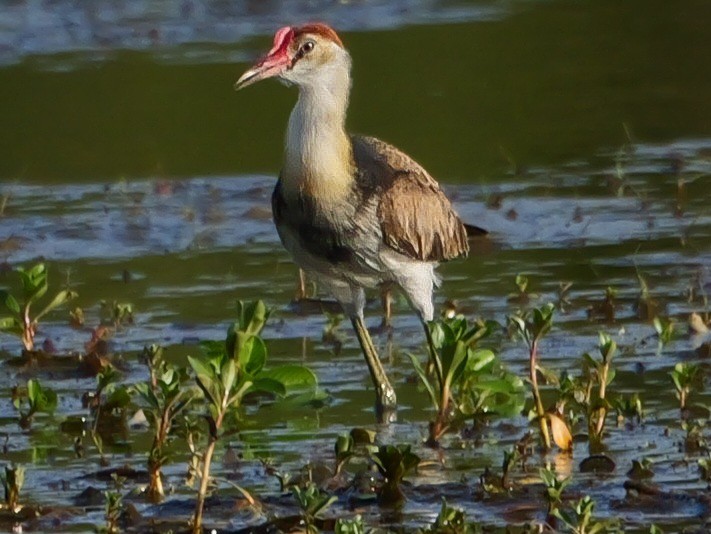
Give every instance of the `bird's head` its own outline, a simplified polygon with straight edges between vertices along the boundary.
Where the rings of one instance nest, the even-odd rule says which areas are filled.
[[[322,82],[324,78],[329,78],[331,73],[344,70],[348,74],[350,67],[350,57],[337,34],[331,27],[322,23],[312,23],[294,27],[283,27],[276,32],[271,50],[251,68],[240,77],[235,84],[235,89],[239,90],[258,81],[268,78],[276,77],[285,83],[306,87]]]

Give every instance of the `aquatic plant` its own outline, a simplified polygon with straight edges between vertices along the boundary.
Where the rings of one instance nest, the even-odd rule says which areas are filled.
[[[301,511],[301,515],[306,534],[316,534],[320,531],[316,525],[316,521],[323,518],[324,513],[338,498],[320,490],[315,484],[309,483],[306,487],[302,488],[298,486],[292,487],[292,492]]]
[[[488,327],[476,325],[471,329],[467,328],[466,319],[460,316],[454,319],[432,321],[429,325],[431,344],[434,349],[430,355],[431,361],[434,371],[434,378],[430,378],[426,370],[422,366],[416,356],[409,355],[416,372],[428,393],[433,406],[437,411],[435,419],[430,423],[429,432],[429,443],[434,444],[448,430],[454,408],[452,400],[453,389],[462,377],[472,352],[470,345],[488,332]]]
[[[598,520],[593,517],[593,513],[596,505],[595,501],[589,496],[584,496],[573,506],[571,510],[565,510],[557,507],[553,510],[552,514],[561,521],[568,531],[574,534],[592,534],[622,532],[619,522],[616,518],[611,518],[603,520]]]
[[[34,348],[35,338],[40,320],[50,312],[77,297],[77,293],[68,289],[61,290],[36,314],[32,314],[32,306],[38,303],[47,292],[49,288],[47,266],[43,263],[39,263],[28,269],[19,267],[15,270],[19,275],[22,288],[19,301],[8,290],[0,290],[0,304],[12,314],[7,317],[0,317],[0,329],[18,335],[21,339],[24,349],[31,352]]]
[[[608,286],[605,291],[604,297],[602,301],[593,303],[588,310],[588,316],[590,320],[601,320],[607,323],[612,323],[615,321],[616,309],[617,290],[615,288]]]
[[[602,441],[607,413],[611,406],[607,399],[607,388],[614,378],[616,372],[612,366],[612,360],[617,350],[617,344],[607,334],[600,332],[598,348],[600,355],[599,361],[589,354],[584,354],[584,368],[589,380],[586,386],[587,395],[585,400],[588,429],[590,440],[593,445],[599,445]],[[597,395],[593,397],[593,390],[597,387]]]
[[[465,317],[459,315],[450,319],[439,319],[429,323],[430,336],[434,349],[430,356],[433,369],[431,374],[422,366],[416,356],[409,355],[415,370],[426,390],[436,414],[435,419],[430,422],[428,443],[433,447],[454,423],[488,414],[512,415],[519,412],[523,404],[523,384],[518,377],[503,370],[496,354],[490,349],[476,348],[477,342],[490,334],[497,325],[492,322],[478,322],[470,327]]]
[[[82,398],[84,406],[89,408],[94,417],[94,429],[98,428],[102,422],[102,419],[111,415],[123,414],[130,402],[130,396],[131,390],[124,385],[120,384],[121,374],[115,367],[109,364],[101,369],[96,376],[96,387],[94,391],[87,392]]]
[[[529,301],[538,297],[538,295],[529,292],[528,288],[529,282],[528,277],[522,274],[517,274],[514,281],[517,291],[509,295],[507,300],[512,303],[527,304]]]
[[[112,491],[104,491],[105,504],[104,507],[105,511],[104,516],[106,522],[105,525],[101,531],[107,534],[119,534],[122,530],[119,524],[119,521],[123,512],[123,497],[120,491]]]
[[[57,394],[51,389],[47,387],[43,387],[39,381],[35,379],[28,379],[26,387],[26,391],[21,391],[16,385],[13,389],[12,396],[14,406],[20,414],[19,422],[20,428],[27,429],[31,426],[35,413],[42,413],[53,414],[57,406]],[[23,407],[26,400],[27,410],[25,411]]]
[[[539,475],[545,486],[545,498],[547,503],[546,524],[554,530],[556,529],[556,513],[562,502],[562,496],[564,491],[570,482],[570,478],[558,479],[554,471],[548,467],[539,469]]]
[[[701,451],[708,452],[711,448],[704,434],[704,430],[706,427],[706,421],[702,420],[689,421],[683,420],[681,423],[681,427],[686,433],[683,444],[684,446],[684,450],[688,453],[692,453]]]
[[[503,451],[503,458],[501,466],[501,474],[497,473],[487,467],[484,472],[479,478],[479,484],[482,491],[488,495],[505,493],[509,493],[514,489],[514,485],[511,480],[510,477],[517,465],[520,465],[520,470],[525,471],[525,464],[532,451],[530,445],[532,433],[528,431],[518,442],[509,449]]]
[[[167,459],[165,451],[174,424],[177,418],[183,414],[197,396],[197,391],[184,385],[189,379],[186,369],[180,368],[174,368],[162,359],[162,350],[155,346],[145,348],[144,353],[150,356],[147,360],[151,374],[149,382],[136,384],[134,388],[147,405],[144,410],[153,430],[154,434],[148,458],[149,485],[146,491],[149,498],[158,501],[163,499],[164,493],[161,475],[161,470]]]
[[[115,300],[111,301],[102,300],[100,303],[101,312],[103,320],[110,323],[114,328],[118,329],[127,324],[133,324],[134,320],[134,310],[132,304],[119,302]]]
[[[334,534],[365,534],[365,528],[362,517],[362,516],[358,514],[351,519],[340,518],[336,520],[334,527]]]
[[[361,428],[354,428],[346,435],[341,435],[337,437],[334,447],[335,459],[335,465],[333,471],[334,476],[339,475],[343,467],[350,459],[360,455],[365,455],[369,456],[370,451],[374,446],[375,432]]]
[[[570,290],[573,286],[573,282],[568,281],[564,282],[559,282],[557,294],[557,299],[556,306],[562,314],[568,313],[568,308],[572,305],[569,294]]]
[[[442,502],[440,510],[433,523],[427,528],[421,531],[426,534],[471,534],[481,531],[476,525],[469,524],[466,520],[466,515],[463,510],[449,506],[445,498],[442,498]]]
[[[529,377],[534,403],[534,407],[539,426],[543,445],[546,450],[551,449],[551,442],[546,413],[542,401],[538,384],[538,374],[539,370],[538,357],[538,349],[540,341],[552,329],[554,305],[550,303],[539,308],[535,308],[531,311],[509,316],[509,324],[513,326],[514,330],[526,343],[529,353]]]
[[[679,401],[679,405],[682,412],[687,408],[689,395],[695,390],[701,390],[703,386],[703,373],[701,367],[697,364],[684,362],[678,362],[675,366],[673,370],[669,373],[674,384],[675,388],[675,393]]]
[[[656,316],[653,320],[653,324],[660,346],[668,344],[675,336],[675,323],[673,319],[660,316]]]
[[[0,477],[4,490],[4,502],[8,509],[14,512],[18,511],[20,507],[19,502],[19,498],[20,492],[24,484],[25,472],[25,468],[18,465],[6,465],[4,468],[4,473],[0,473]]]
[[[193,533],[202,532],[203,509],[210,481],[210,469],[213,456],[226,416],[240,407],[246,394],[261,392],[285,396],[288,388],[308,387],[315,388],[316,376],[307,368],[297,365],[285,365],[268,371],[264,370],[267,354],[266,345],[259,335],[264,327],[270,313],[262,300],[246,304],[240,301],[238,305],[239,320],[229,328],[224,344],[205,343],[206,354],[203,358],[187,357],[195,375],[196,383],[202,392],[207,406],[208,440],[202,459],[200,483],[192,525]]]
[[[655,317],[661,309],[660,304],[651,295],[647,281],[639,270],[638,266],[635,263],[635,270],[640,289],[640,292],[635,303],[635,310],[639,319],[646,321]]]
[[[638,393],[633,394],[628,396],[620,395],[611,400],[611,404],[616,413],[618,425],[623,423],[622,422],[627,418],[632,420],[633,424],[639,424],[643,418],[644,412],[642,399]]]
[[[711,482],[711,456],[707,454],[706,458],[698,458],[697,463],[701,479],[707,482]]]
[[[398,504],[404,500],[405,496],[401,488],[402,481],[405,476],[419,465],[421,459],[416,454],[412,453],[410,445],[405,445],[401,444],[396,446],[390,445],[382,445],[375,451],[371,453],[371,458],[384,480],[378,491],[378,499],[381,504]]]

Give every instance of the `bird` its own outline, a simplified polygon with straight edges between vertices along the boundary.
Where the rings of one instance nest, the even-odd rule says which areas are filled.
[[[348,134],[345,125],[351,87],[351,57],[335,30],[323,22],[314,22],[282,27],[276,31],[271,49],[235,81],[234,88],[240,90],[264,79],[275,78],[286,85],[298,87],[298,99],[288,119],[283,165],[272,195],[273,217],[280,240],[298,266],[312,276],[335,297],[352,323],[374,384],[376,414],[380,421],[392,420],[397,409],[396,393],[386,374],[364,320],[365,289],[397,287],[402,291],[422,323],[430,351],[435,350],[428,325],[434,318],[433,290],[441,282],[435,270],[439,263],[467,256],[469,249],[467,229],[436,180],[415,160],[392,145],[374,137]]]

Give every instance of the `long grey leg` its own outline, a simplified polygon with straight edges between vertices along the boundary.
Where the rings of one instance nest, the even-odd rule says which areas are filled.
[[[345,312],[350,318],[366,361],[376,392],[376,416],[380,422],[393,422],[396,418],[396,396],[395,391],[389,381],[363,319],[363,312],[365,305],[365,293],[363,288],[331,279],[324,279],[323,283],[327,284],[335,298],[340,302]]]
[[[394,413],[397,403],[395,390],[390,383],[365,325],[362,317],[358,315],[351,316],[352,323],[360,344],[368,366],[372,380],[376,389],[376,413],[381,420],[385,417],[385,422],[392,420],[392,412]]]

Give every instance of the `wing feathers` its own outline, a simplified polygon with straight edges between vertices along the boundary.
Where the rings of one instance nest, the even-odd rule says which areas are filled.
[[[402,152],[388,144],[373,138],[358,137],[353,139],[354,157],[359,174],[370,178],[381,194],[377,213],[384,241],[388,246],[409,257],[424,261],[444,261],[468,254],[469,249],[466,229],[436,181],[417,163]]]

